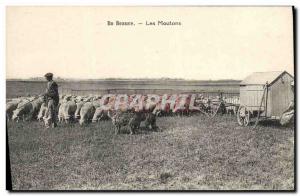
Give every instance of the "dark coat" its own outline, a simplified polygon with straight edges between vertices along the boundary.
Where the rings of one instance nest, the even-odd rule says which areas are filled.
[[[47,85],[45,96],[46,96],[47,100],[51,99],[55,102],[56,106],[59,102],[59,98],[58,87],[57,83],[52,80],[48,82]]]

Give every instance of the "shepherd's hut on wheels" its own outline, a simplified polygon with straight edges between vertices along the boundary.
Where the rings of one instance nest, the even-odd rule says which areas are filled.
[[[237,114],[237,120],[240,126],[247,126],[251,120],[256,122],[256,125],[259,120],[270,119],[275,120],[279,120],[286,111],[291,107],[291,103],[293,103],[294,98],[293,85],[294,77],[286,71],[279,72],[256,72],[250,75],[243,80],[240,84],[240,105]]]

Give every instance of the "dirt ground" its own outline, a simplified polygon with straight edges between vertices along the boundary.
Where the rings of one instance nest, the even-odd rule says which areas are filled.
[[[208,119],[202,115],[189,117],[159,117],[157,123],[162,132],[149,131],[141,127],[139,134],[129,135],[125,129],[118,135],[114,135],[113,127],[111,121],[104,121],[87,125],[82,127],[78,124],[60,124],[58,128],[45,130],[41,122],[22,122],[18,123],[8,122],[7,127],[9,144],[13,189],[21,190],[25,189],[36,190],[171,190],[289,190],[294,189],[294,127],[285,127],[272,123],[262,123],[254,130],[249,127],[239,127],[234,116],[217,116],[213,119]]]

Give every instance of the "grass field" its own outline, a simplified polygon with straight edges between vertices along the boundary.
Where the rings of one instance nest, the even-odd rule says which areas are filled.
[[[163,132],[153,132],[142,129],[138,135],[128,135],[124,129],[122,134],[114,135],[112,129],[111,121],[103,121],[97,124],[92,124],[82,127],[77,124],[68,125],[62,124],[56,129],[45,130],[40,122],[7,123],[8,130],[13,189],[27,189],[36,190],[40,189],[89,190],[174,190],[226,190],[230,189],[241,190],[289,190],[294,188],[294,127],[282,127],[272,124],[261,124],[254,130],[248,127],[238,127],[235,117],[225,116],[217,116],[213,119],[209,120],[202,116],[194,116],[190,117],[164,117],[158,118],[158,125]]]

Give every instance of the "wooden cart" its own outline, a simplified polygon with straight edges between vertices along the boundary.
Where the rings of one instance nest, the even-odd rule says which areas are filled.
[[[291,85],[294,80],[293,76],[285,71],[281,72],[257,72],[252,74],[243,80],[240,84],[240,105],[237,114],[237,120],[239,125],[244,126],[248,126],[251,121],[255,121],[258,122],[259,120],[268,119],[279,120],[284,111],[286,110],[291,102],[294,98],[293,87]]]

